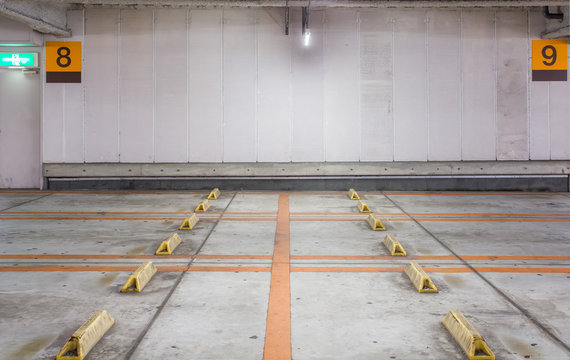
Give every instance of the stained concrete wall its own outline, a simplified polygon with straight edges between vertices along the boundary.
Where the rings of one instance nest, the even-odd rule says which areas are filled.
[[[43,41],[43,35],[31,29],[28,25],[6,17],[0,16],[0,42],[4,44],[9,44],[7,43],[16,44],[41,45]],[[3,46],[0,50],[5,51],[6,47]]]
[[[37,188],[41,185],[40,134],[41,117],[40,104],[41,85],[40,74],[25,74],[19,69],[1,68],[0,73],[0,188]],[[10,19],[0,17],[0,43],[38,45],[42,45],[42,35],[31,30],[28,26]],[[1,46],[0,53],[23,52],[39,53],[41,57],[42,48],[33,46],[24,47],[14,46]]]
[[[41,83],[38,74],[25,74],[20,70],[0,69],[0,188],[36,188],[40,186],[41,173],[40,150],[40,91]],[[38,51],[39,49],[32,50],[28,47],[27,51]]]
[[[538,9],[480,9],[472,10],[434,9],[331,9],[310,11],[311,45],[304,48],[300,37],[300,10],[291,11],[291,35],[283,35],[283,14],[281,9],[214,9],[210,10],[156,9],[133,10],[93,9],[68,13],[68,26],[74,31],[71,40],[83,42],[83,84],[44,84],[43,123],[43,162],[50,163],[105,162],[265,162],[522,160],[570,159],[570,88],[567,82],[539,83],[530,81],[531,40],[539,38],[545,22]]]

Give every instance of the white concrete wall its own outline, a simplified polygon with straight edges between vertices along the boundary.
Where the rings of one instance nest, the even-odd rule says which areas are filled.
[[[42,34],[31,29],[28,25],[6,17],[0,16],[0,41],[5,44],[24,44],[41,46],[43,43],[43,36]],[[5,47],[2,51],[6,50]]]
[[[36,188],[40,187],[41,173],[40,147],[41,103],[41,74],[24,74],[20,69],[10,69],[2,68],[0,72],[0,188]],[[0,42],[35,44],[42,45],[41,35],[30,30],[28,26],[7,18],[0,18]],[[41,53],[41,47],[0,47],[0,52],[28,52]]]
[[[41,83],[39,74],[25,74],[18,70],[0,69],[0,188],[36,188],[40,186],[41,173],[40,152],[40,91]]]
[[[302,46],[300,9],[292,9],[289,37],[284,35],[282,9],[233,9],[219,10],[151,9],[139,10],[91,9],[67,14],[74,41],[83,41],[83,84],[45,84],[43,111],[43,161],[47,163],[72,162],[247,162],[513,160],[570,159],[570,87],[567,82],[541,83],[530,81],[531,40],[538,38],[545,25],[539,10],[367,9],[331,9],[310,11],[311,45]]]

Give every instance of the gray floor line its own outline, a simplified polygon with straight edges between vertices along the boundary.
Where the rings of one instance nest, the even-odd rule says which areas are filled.
[[[437,237],[425,227],[415,218],[406,212],[403,208],[387,195],[384,193],[382,194],[393,204],[411,219],[422,229],[442,246],[463,263],[467,267],[509,303],[517,309],[531,321],[535,325],[539,328],[569,353],[570,353],[570,348],[567,344],[554,334],[552,330],[547,326],[543,324],[531,315],[530,313],[497,287],[489,280],[479,272],[469,263],[452,250],[450,246],[442,240]]]
[[[25,201],[16,205],[11,206],[7,208],[0,210],[0,212],[4,212],[23,205],[28,204],[37,200],[38,200],[42,199],[51,195],[53,195],[53,193],[50,193],[45,195],[26,201]]]
[[[132,356],[156,320],[160,315],[165,306],[181,282],[183,278],[187,271],[182,271],[171,289],[163,301],[159,306],[155,314],[141,333],[137,338],[135,342],[129,351],[125,356],[125,360],[129,360]],[[218,224],[221,218],[228,208],[234,199],[237,193],[233,193],[232,197],[222,212],[220,216],[216,221],[195,253],[197,256],[207,241]],[[193,263],[195,258],[192,258],[185,267],[189,268]]]

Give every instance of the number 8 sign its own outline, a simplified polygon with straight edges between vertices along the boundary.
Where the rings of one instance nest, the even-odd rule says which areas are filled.
[[[532,40],[532,81],[567,81],[567,52],[568,44],[566,40]]]
[[[82,61],[81,50],[81,42],[46,42],[46,83],[81,83],[81,65]]]

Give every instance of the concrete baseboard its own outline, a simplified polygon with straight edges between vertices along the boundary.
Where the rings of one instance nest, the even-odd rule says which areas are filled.
[[[556,160],[541,161],[534,160],[530,161],[451,161],[407,162],[334,162],[278,163],[43,163],[43,177],[66,177],[71,178],[94,177],[120,177],[124,178],[139,177],[283,177],[351,177],[374,176],[457,176],[504,175],[553,175],[570,174],[570,161]]]

